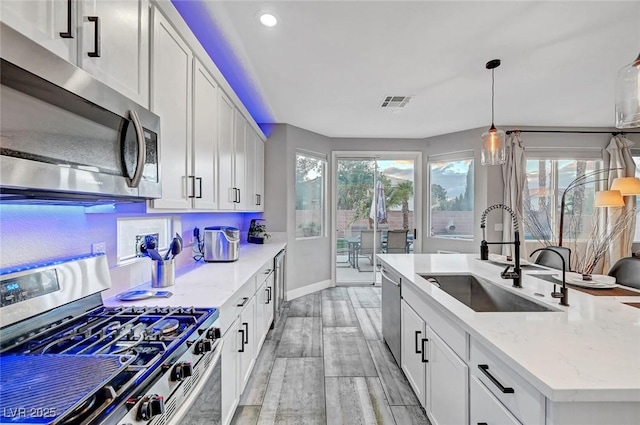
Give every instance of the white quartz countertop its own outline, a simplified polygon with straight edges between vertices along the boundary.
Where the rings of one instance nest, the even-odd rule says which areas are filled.
[[[219,308],[229,299],[248,281],[269,261],[281,250],[285,248],[286,244],[283,238],[275,236],[260,244],[240,244],[239,259],[233,262],[223,262],[205,263],[201,261],[177,271],[175,285],[164,288],[151,288],[151,282],[147,282],[130,290],[155,290],[169,291],[174,294],[168,298],[151,298],[143,300],[125,302],[112,297],[103,300],[104,305],[109,307],[125,305],[134,306],[188,306],[209,308],[214,307]]]
[[[496,355],[552,401],[561,402],[568,401],[602,402],[621,401],[640,402],[640,310],[622,302],[640,302],[640,297],[616,297],[594,296],[569,288],[569,307],[559,306],[559,300],[549,297],[554,285],[550,282],[535,278],[535,274],[555,274],[560,271],[523,269],[522,289],[512,288],[512,280],[501,280],[500,274],[504,267],[487,261],[481,261],[478,254],[419,254],[413,255],[379,254],[381,261],[402,275],[404,284],[408,281],[425,294],[428,299],[440,305],[449,318]],[[532,300],[557,308],[559,312],[519,312],[499,313],[475,312],[424,279],[418,274],[472,274],[483,278]],[[540,292],[544,297],[534,296]]]

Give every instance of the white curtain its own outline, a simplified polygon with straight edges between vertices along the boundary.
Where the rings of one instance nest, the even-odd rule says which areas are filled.
[[[522,217],[523,211],[523,200],[526,181],[526,158],[524,144],[520,137],[520,133],[511,133],[506,144],[506,161],[502,168],[502,172],[504,188],[503,199],[504,204],[512,209],[517,214],[521,243],[520,247],[521,257],[526,258],[527,256],[524,240],[524,230]],[[507,242],[513,240],[513,229],[511,215],[505,211],[503,213],[503,242]],[[511,255],[513,249],[513,245],[503,245],[502,255]]]
[[[635,165],[630,150],[634,143],[620,134],[612,138],[606,149],[609,154],[609,162],[608,166],[611,170],[609,173],[609,188],[616,177],[631,177],[635,176]],[[631,223],[611,245],[604,259],[603,268],[603,273],[607,273],[611,266],[619,259],[623,257],[631,256],[633,239],[635,231],[635,215]],[[607,208],[607,230],[610,231],[611,227],[626,214],[634,209],[635,205],[635,196],[624,196],[625,206],[621,208]]]

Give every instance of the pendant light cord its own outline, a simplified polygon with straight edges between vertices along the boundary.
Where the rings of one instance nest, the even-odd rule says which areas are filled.
[[[495,82],[494,75],[495,69],[492,69],[492,99],[491,103],[492,117],[492,127],[494,127],[494,88]]]

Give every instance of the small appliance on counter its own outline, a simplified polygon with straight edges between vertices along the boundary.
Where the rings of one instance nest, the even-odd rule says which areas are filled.
[[[239,229],[227,226],[213,226],[204,228],[204,260],[207,262],[230,262],[238,260],[239,256],[239,244],[240,238]]]

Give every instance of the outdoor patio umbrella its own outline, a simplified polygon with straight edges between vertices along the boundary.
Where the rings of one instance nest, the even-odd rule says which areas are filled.
[[[372,220],[377,220],[378,224],[386,222],[387,218],[386,202],[385,197],[384,188],[382,182],[378,179],[374,193],[369,216]]]

